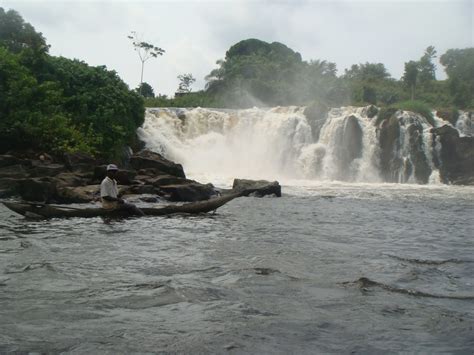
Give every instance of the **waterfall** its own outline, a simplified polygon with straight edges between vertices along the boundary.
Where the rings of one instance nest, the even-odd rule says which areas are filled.
[[[205,181],[228,183],[235,177],[286,181],[300,179],[331,181],[368,182],[439,183],[439,173],[433,162],[433,150],[438,148],[431,131],[432,126],[421,116],[410,112],[398,111],[392,124],[395,128],[389,132],[387,127],[380,127],[375,124],[377,117],[368,118],[367,107],[344,107],[331,109],[321,125],[316,141],[312,132],[312,123],[304,114],[304,107],[291,106],[265,109],[223,110],[198,108],[190,109],[147,109],[145,123],[137,132],[149,149],[159,152],[168,158],[182,164],[190,177]],[[469,130],[468,121],[462,117],[462,130]],[[440,119],[435,117],[436,124],[441,125]],[[381,144],[383,138],[389,143]]]

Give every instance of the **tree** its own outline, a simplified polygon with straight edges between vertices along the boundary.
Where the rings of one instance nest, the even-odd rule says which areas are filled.
[[[132,42],[134,49],[138,54],[142,65],[141,66],[140,88],[141,88],[143,81],[144,64],[148,59],[153,58],[157,58],[160,54],[160,56],[164,54],[165,50],[154,45],[140,40],[136,32],[132,30],[131,35],[127,36]]]
[[[8,10],[6,13],[4,9],[0,7],[0,46],[6,47],[10,52],[19,53],[25,49],[31,49],[35,51],[44,53],[48,52],[49,48],[42,34],[35,31],[34,27],[30,24],[25,22],[16,10]]]
[[[450,49],[440,57],[440,61],[443,66],[445,66],[445,70],[448,76],[448,83],[450,92],[453,98],[453,103],[461,108],[470,108],[474,107],[474,48],[467,48],[463,49]]]
[[[425,85],[436,79],[435,74],[436,69],[436,65],[433,63],[433,59],[436,58],[436,51],[433,46],[429,46],[425,51],[424,55],[420,59],[418,63],[419,77],[419,82],[424,85]]]
[[[147,98],[151,98],[155,97],[154,91],[152,87],[148,83],[144,82],[140,84],[136,90],[136,92],[141,94],[143,97]]]
[[[410,61],[405,63],[405,69],[404,74],[402,78],[403,82],[410,88],[411,92],[411,100],[415,100],[415,91],[418,79],[419,69],[419,63],[414,61]]]
[[[189,74],[184,74],[180,75],[177,77],[180,81],[177,93],[189,93],[192,91],[191,86],[196,80],[191,73],[187,73]]]
[[[135,92],[131,91],[114,71],[108,71],[104,66],[92,67],[83,62],[49,55],[46,40],[29,24],[24,22],[20,15],[12,10],[6,12],[0,8],[0,152],[18,149],[34,149],[58,153],[69,151],[80,151],[107,157],[113,157],[126,145],[132,143],[135,138],[137,128],[143,123],[144,117],[143,99]]]
[[[357,64],[351,66],[350,70],[345,70],[344,78],[351,80],[354,80],[370,82],[385,80],[390,78],[390,74],[385,67],[383,63],[370,63],[366,63],[357,65]]]

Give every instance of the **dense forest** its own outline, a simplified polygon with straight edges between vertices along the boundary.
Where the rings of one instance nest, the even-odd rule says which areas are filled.
[[[133,144],[136,129],[144,122],[144,106],[246,108],[291,105],[305,105],[311,107],[328,107],[375,104],[389,111],[398,108],[419,112],[429,116],[432,108],[455,112],[459,109],[474,109],[474,48],[450,49],[438,58],[447,73],[448,80],[436,80],[435,74],[437,53],[432,45],[420,54],[420,58],[405,63],[405,72],[400,80],[394,79],[382,63],[356,64],[339,75],[336,64],[323,60],[304,61],[299,53],[278,42],[269,43],[256,39],[243,40],[234,45],[226,52],[225,59],[217,61],[217,67],[206,76],[207,86],[197,93],[184,90],[174,98],[159,95],[154,98],[153,87],[143,82],[138,89],[131,90],[114,71],[107,70],[105,66],[93,67],[81,61],[52,56],[45,38],[20,16],[16,11],[0,9],[0,153],[11,150],[36,149],[52,152],[80,151],[107,157],[117,156],[124,146]],[[194,80],[190,73],[185,77]]]
[[[93,67],[83,62],[50,55],[48,45],[42,34],[36,31],[33,26],[25,22],[17,12],[0,8],[0,153],[11,150],[36,149],[56,153],[72,151],[80,151],[107,157],[116,156],[125,144],[131,144],[135,136],[136,129],[144,122],[144,107],[142,97],[130,89],[119,77],[116,72],[107,70],[105,66]]]

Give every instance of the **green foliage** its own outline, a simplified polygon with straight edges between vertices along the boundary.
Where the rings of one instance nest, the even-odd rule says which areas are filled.
[[[141,69],[140,86],[143,82],[143,78],[144,66],[145,62],[151,58],[156,58],[164,54],[165,50],[161,48],[147,42],[141,40],[136,32],[132,31],[130,35],[126,37],[131,40],[132,44],[140,59],[141,63]]]
[[[187,73],[187,74],[178,75],[178,77],[177,77],[180,81],[179,86],[177,92],[180,93],[189,93],[192,91],[191,86],[196,80],[191,73]]]
[[[36,32],[34,28],[31,24],[24,22],[23,18],[14,10],[10,10],[6,11],[0,7],[0,46],[7,48],[10,52],[19,53],[25,49],[30,49],[36,52],[40,52],[44,53],[48,52],[49,47],[41,33]]]
[[[304,104],[318,97],[325,97],[333,86],[336,79],[336,69],[335,64],[324,61],[318,61],[306,62],[301,60],[301,55],[282,44],[277,42],[269,43],[255,39],[249,39],[237,43],[227,51],[225,60],[217,61],[218,68],[214,69],[206,78],[208,82],[206,91],[220,106],[231,107],[269,106],[280,105]]]
[[[382,107],[379,111],[378,113],[374,124],[375,126],[379,126],[384,120],[389,119],[398,111],[398,108],[394,107]]]
[[[416,61],[410,61],[405,63],[405,70],[402,79],[405,85],[410,88],[411,92],[411,98],[413,101],[415,97],[415,93],[416,85],[418,81],[419,65]]]
[[[422,116],[427,120],[427,122],[433,126],[435,125],[435,123],[431,108],[425,103],[421,101],[414,100],[410,100],[408,101],[398,102],[396,105],[397,108],[405,111],[409,111],[420,114]]]
[[[357,64],[351,66],[351,69],[345,71],[344,78],[349,80],[353,80],[371,82],[375,82],[391,78],[390,75],[385,67],[383,63],[366,63],[357,65]]]
[[[209,95],[202,91],[187,93],[184,95],[169,99],[165,95],[161,95],[154,98],[149,98],[145,99],[145,107],[179,107],[183,108],[188,107],[219,107],[217,104]]]
[[[24,45],[25,41],[21,35],[18,46],[9,39],[15,38],[9,31],[1,31],[0,36],[0,151],[29,148],[54,152],[79,151],[106,156],[110,156],[122,146],[134,139],[136,128],[143,123],[144,115],[143,99],[136,93],[131,92],[127,86],[113,71],[109,71],[104,67],[92,67],[80,61],[49,56],[44,46],[37,47]],[[17,27],[20,32],[24,29],[32,37],[41,42],[41,34],[34,35],[28,31],[34,31],[31,25],[25,24],[16,12],[5,12],[0,8],[0,24],[11,22],[22,25]]]
[[[444,66],[449,78],[448,83],[449,91],[453,98],[453,104],[461,108],[474,108],[474,48],[467,48],[465,49],[450,49],[440,57],[440,61]]]
[[[430,125],[434,126],[435,123],[431,108],[425,103],[421,101],[410,100],[406,101],[398,102],[392,105],[381,108],[377,116],[377,118],[374,124],[377,126],[385,120],[390,118],[396,111],[401,110],[414,112],[419,114],[425,118]]]
[[[145,98],[152,98],[155,96],[154,91],[150,84],[143,82],[137,87],[135,91]]]
[[[418,63],[419,73],[419,80],[422,85],[427,85],[432,81],[436,79],[435,74],[436,67],[434,63],[433,64],[433,59],[436,58],[436,51],[433,46],[429,46],[425,51],[424,55],[420,59]]]

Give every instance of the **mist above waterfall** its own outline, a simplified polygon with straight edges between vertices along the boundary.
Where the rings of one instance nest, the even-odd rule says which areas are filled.
[[[228,183],[234,178],[264,179],[286,181],[303,179],[308,180],[362,182],[401,182],[418,183],[439,182],[439,162],[434,159],[440,155],[436,150],[440,148],[431,132],[432,127],[422,116],[408,112],[400,111],[383,125],[377,125],[376,117],[369,118],[368,107],[344,107],[331,109],[319,123],[319,133],[315,136],[315,123],[304,114],[304,107],[289,106],[266,109],[222,110],[197,108],[193,109],[148,109],[143,127],[138,130],[138,134],[148,147],[183,165],[189,176],[204,181]],[[460,124],[465,131],[470,121],[466,119]],[[441,126],[441,119],[436,119]]]

